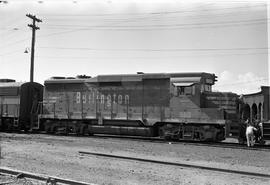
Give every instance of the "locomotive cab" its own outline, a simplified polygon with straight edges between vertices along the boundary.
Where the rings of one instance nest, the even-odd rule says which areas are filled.
[[[171,87],[170,86],[171,92],[170,105],[166,115],[165,114],[166,119],[165,119],[161,128],[161,132],[164,138],[176,138],[188,140],[196,140],[207,141],[205,140],[220,141],[225,138],[225,131],[224,127],[225,125],[224,112],[222,108],[218,105],[214,106],[210,106],[206,105],[205,97],[205,93],[212,93],[212,86],[216,82],[216,77],[214,74],[204,73],[177,73],[171,75],[170,81]]]

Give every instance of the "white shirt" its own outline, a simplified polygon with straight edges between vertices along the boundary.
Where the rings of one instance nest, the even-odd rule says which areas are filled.
[[[256,128],[252,126],[248,126],[246,130],[246,134],[250,134],[253,133],[251,134],[255,133],[253,132],[258,130]]]

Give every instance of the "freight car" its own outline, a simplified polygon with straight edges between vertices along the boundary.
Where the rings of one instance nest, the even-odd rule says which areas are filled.
[[[43,95],[43,85],[33,82],[15,82],[15,80],[9,79],[0,79],[0,130],[3,131],[26,130],[29,130],[31,127],[35,117],[35,115],[37,116],[33,110],[37,110],[38,102],[42,101]]]
[[[208,73],[157,73],[153,74],[149,73],[139,73],[132,75],[101,75],[91,78],[53,78],[45,81],[44,86],[44,95],[42,104],[42,108],[38,123],[39,127],[49,133],[56,132],[83,134],[103,134],[122,135],[145,136],[159,136],[164,138],[177,139],[185,139],[205,141],[205,140],[220,141],[225,139],[225,124],[237,119],[237,95],[232,93],[224,93],[212,92],[212,87],[216,80],[216,75]]]

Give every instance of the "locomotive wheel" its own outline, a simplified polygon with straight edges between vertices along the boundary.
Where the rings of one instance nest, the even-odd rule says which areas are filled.
[[[51,127],[46,125],[45,127],[45,131],[48,135],[50,133]]]
[[[85,135],[83,136],[88,135],[89,131],[88,133],[88,127],[86,126],[84,126],[82,131],[82,135]]]
[[[57,129],[58,131],[57,126],[54,126],[52,129],[52,133],[55,134],[57,134]]]
[[[199,133],[199,140],[201,141],[205,141],[205,137],[204,137],[203,133]]]
[[[260,146],[261,145],[264,145],[266,141],[262,139],[259,141]]]
[[[172,137],[172,141],[179,141],[180,140],[180,136],[178,135]]]
[[[12,122],[10,119],[9,119],[5,120],[5,121],[7,128],[8,133],[9,132],[12,132],[13,129]]]
[[[165,134],[164,138],[167,142],[168,141],[172,140],[172,136],[166,135]]]
[[[77,126],[75,130],[76,136],[80,136],[81,135],[80,132],[80,128],[78,127]]]
[[[221,133],[217,133],[216,138],[214,141],[216,142],[217,141],[222,141],[223,137],[223,134]]]
[[[159,128],[158,131],[158,136],[162,138],[164,137],[164,130],[161,128]]]
[[[245,142],[243,138],[239,137],[238,140],[239,145],[240,144],[244,144]]]

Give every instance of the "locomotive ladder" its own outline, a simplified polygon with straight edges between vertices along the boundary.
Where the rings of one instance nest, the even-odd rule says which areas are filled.
[[[42,113],[42,103],[40,102],[37,103],[39,104],[33,103],[32,105],[30,113],[30,122],[31,128],[29,129],[39,129],[39,121],[38,117],[39,113]]]

